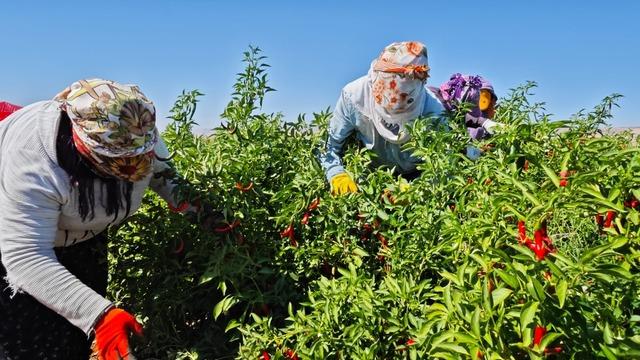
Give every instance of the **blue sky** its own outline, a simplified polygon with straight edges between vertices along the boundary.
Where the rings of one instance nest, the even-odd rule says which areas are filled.
[[[282,111],[289,120],[301,113],[310,114],[334,105],[342,86],[365,73],[371,60],[391,41],[416,40],[426,43],[430,54],[431,84],[437,85],[456,72],[481,74],[492,81],[499,95],[529,79],[539,83],[534,100],[547,102],[547,110],[562,119],[583,108],[590,109],[604,96],[616,92],[625,95],[612,123],[616,126],[640,126],[640,27],[636,19],[640,11],[640,1],[624,1],[438,1],[259,1],[168,0],[142,1],[20,1],[0,2],[0,98],[22,104],[52,97],[57,91],[79,78],[98,77],[139,84],[144,92],[156,102],[161,127],[174,100],[183,89],[199,89],[205,93],[197,115],[203,130],[219,124],[219,115],[229,100],[235,74],[242,70],[242,53],[250,43],[259,46],[269,58],[271,86],[279,91],[270,94],[263,108],[268,112]]]

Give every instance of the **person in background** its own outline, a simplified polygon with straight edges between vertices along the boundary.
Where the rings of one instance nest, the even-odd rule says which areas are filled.
[[[449,80],[443,83],[439,88],[429,87],[449,112],[457,111],[460,108],[462,103],[468,103],[467,112],[465,114],[465,124],[470,138],[474,140],[480,140],[488,138],[501,124],[492,120],[495,115],[495,109],[497,98],[493,87],[490,82],[481,76],[477,75],[465,75],[458,73],[451,75]]]
[[[416,166],[420,160],[412,156],[410,152],[402,151],[401,146],[409,140],[407,126],[419,117],[432,116],[440,116],[444,108],[437,98],[426,86],[429,75],[428,55],[425,45],[419,42],[395,42],[385,47],[379,56],[373,61],[367,74],[346,85],[342,90],[329,125],[329,132],[325,151],[321,156],[321,162],[333,194],[343,194],[357,191],[358,187],[353,179],[345,170],[342,163],[343,149],[346,141],[353,133],[370,150],[376,154],[376,165],[393,167],[398,174],[411,174],[416,172]]]
[[[105,298],[107,286],[106,230],[109,226],[118,224],[138,210],[146,188],[150,187],[166,200],[172,208],[195,212],[198,208],[177,206],[173,194],[174,182],[166,177],[153,175],[166,172],[171,166],[165,160],[169,154],[156,128],[156,114],[154,105],[137,87],[99,79],[77,81],[52,100],[34,103],[15,112],[0,123],[0,203],[3,209],[0,221],[0,359],[25,360],[44,359],[87,360],[92,352],[101,360],[129,359],[129,334],[142,335],[142,327],[134,316]]]

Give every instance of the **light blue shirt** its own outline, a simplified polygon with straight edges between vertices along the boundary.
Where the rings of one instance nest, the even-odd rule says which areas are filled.
[[[371,119],[360,112],[354,102],[354,97],[362,97],[363,92],[368,95],[367,77],[363,76],[344,87],[335,107],[329,126],[329,135],[327,140],[325,152],[319,157],[328,180],[341,173],[345,172],[342,162],[343,148],[348,137],[355,132],[359,141],[368,149],[373,151],[377,156],[375,165],[382,166],[395,167],[399,173],[412,173],[421,159],[412,156],[410,152],[401,150],[402,145],[393,143],[386,140],[378,133]],[[442,115],[444,111],[444,107],[430,90],[425,87],[427,94],[422,116],[441,116],[441,121],[446,121]]]

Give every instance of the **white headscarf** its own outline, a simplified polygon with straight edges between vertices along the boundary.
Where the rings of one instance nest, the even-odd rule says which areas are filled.
[[[364,101],[362,110],[363,114],[371,119],[379,134],[388,141],[394,143],[403,143],[409,140],[409,134],[405,126],[421,115],[427,98],[425,84],[428,77],[428,60],[426,47],[422,43],[416,42],[398,42],[387,46],[376,60],[372,62],[368,75],[368,85],[371,87],[368,98]]]

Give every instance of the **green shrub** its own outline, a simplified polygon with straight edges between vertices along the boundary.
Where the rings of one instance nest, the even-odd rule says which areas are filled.
[[[372,169],[370,153],[351,144],[345,157],[346,168],[358,181],[360,193],[332,198],[317,159],[326,139],[329,110],[314,114],[310,122],[301,115],[295,122],[285,122],[280,114],[261,114],[260,106],[268,91],[264,59],[257,48],[245,52],[246,71],[239,74],[232,100],[222,115],[225,122],[209,136],[193,135],[192,127],[199,91],[183,92],[172,111],[172,122],[163,135],[172,152],[175,169],[186,179],[179,188],[182,198],[198,197],[223,209],[227,220],[241,223],[231,231],[206,233],[172,212],[155,196],[149,193],[141,210],[116,231],[111,247],[111,296],[143,319],[148,336],[136,351],[140,358],[216,359],[234,357],[246,359],[273,358],[337,359],[471,358],[475,359],[570,358],[640,358],[639,240],[640,212],[628,204],[633,197],[640,198],[640,151],[630,134],[601,134],[618,95],[610,96],[590,113],[580,112],[570,120],[552,121],[539,104],[530,104],[527,98],[533,82],[518,88],[500,102],[496,118],[509,126],[486,142],[473,144],[487,151],[475,163],[462,155],[469,142],[459,114],[451,115],[447,129],[432,119],[416,120],[407,148],[425,161],[418,167],[423,174],[403,192],[405,181],[388,169]],[[536,255],[527,244],[543,237],[545,228],[553,251]],[[597,225],[595,215],[616,212],[610,227]],[[519,221],[526,229],[523,238]]]

